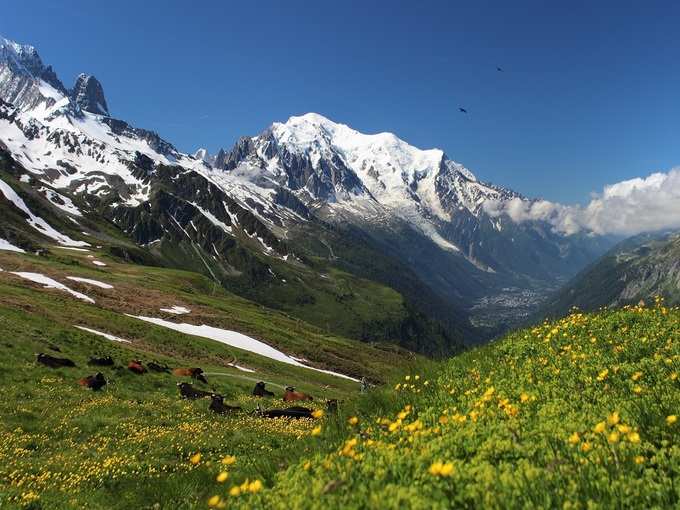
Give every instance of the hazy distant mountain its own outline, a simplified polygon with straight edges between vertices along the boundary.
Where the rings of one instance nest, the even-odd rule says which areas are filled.
[[[622,242],[578,275],[551,298],[541,310],[540,315],[561,316],[574,306],[586,311],[590,311],[605,306],[621,306],[627,304],[637,304],[641,300],[649,304],[653,302],[654,296],[662,296],[670,306],[680,304],[680,233],[675,233],[639,235]]]

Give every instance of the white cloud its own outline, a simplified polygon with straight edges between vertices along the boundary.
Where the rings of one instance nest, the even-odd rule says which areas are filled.
[[[552,225],[555,231],[568,235],[583,231],[589,231],[599,234],[635,235],[642,232],[676,228],[680,228],[680,168],[675,168],[666,173],[654,173],[645,178],[637,178],[605,186],[601,194],[596,194],[586,206],[561,204],[543,200],[535,201],[524,201],[516,198],[505,202],[487,201],[484,205],[485,210],[492,216],[506,214],[515,222],[535,220],[545,221]]]

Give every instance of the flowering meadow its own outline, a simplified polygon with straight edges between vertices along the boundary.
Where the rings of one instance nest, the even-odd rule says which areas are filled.
[[[230,403],[243,406],[244,412],[230,417],[210,415],[205,401],[187,402],[158,387],[160,379],[147,379],[134,392],[115,388],[97,395],[63,383],[61,370],[41,376],[29,390],[15,390],[12,403],[2,402],[3,422],[0,431],[0,498],[3,508],[381,508],[670,508],[679,506],[680,437],[680,310],[667,308],[659,301],[651,307],[638,306],[586,315],[576,312],[563,319],[512,333],[496,342],[434,365],[425,365],[361,396],[349,393],[342,397],[338,414],[327,413],[322,402],[313,401],[315,420],[267,420],[251,414],[257,403],[244,389],[232,388]]]
[[[348,433],[332,450],[312,455],[278,476],[272,488],[251,497],[243,507],[276,508],[559,508],[677,508],[680,503],[680,448],[676,441],[680,438],[680,310],[665,308],[659,300],[654,307],[634,307],[588,315],[576,312],[561,320],[514,333],[504,339],[449,360],[433,373],[410,373],[390,387],[359,402],[355,414],[325,425],[330,435],[339,426]]]

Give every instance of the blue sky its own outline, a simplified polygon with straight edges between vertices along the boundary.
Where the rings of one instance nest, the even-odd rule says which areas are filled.
[[[680,165],[680,40],[678,36],[679,2],[544,2],[308,1],[252,2],[54,1],[1,2],[0,35],[37,47],[44,61],[52,65],[68,87],[80,71],[96,75],[103,84],[112,115],[155,130],[186,152],[205,145],[212,151],[232,145],[239,136],[256,134],[273,122],[312,110],[365,132],[390,131],[421,148],[439,147],[485,180],[511,187],[525,194],[563,202],[584,202],[604,185]],[[466,116],[457,111],[459,105],[470,111]]]

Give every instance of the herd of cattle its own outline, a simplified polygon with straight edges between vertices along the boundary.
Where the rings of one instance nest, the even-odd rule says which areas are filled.
[[[201,390],[186,382],[181,382],[177,384],[181,398],[192,400],[207,398],[211,399],[209,410],[218,414],[228,414],[242,411],[241,407],[224,404],[224,396],[213,392]],[[150,361],[145,367],[140,360],[133,360],[128,363],[127,369],[134,374],[142,375],[150,371],[160,373],[166,373],[181,377],[189,377],[205,384],[208,382],[201,368],[173,368]],[[295,406],[279,409],[262,410],[258,404],[255,414],[267,418],[313,418],[313,410],[307,407]],[[67,358],[58,358],[41,352],[37,357],[37,362],[51,368],[76,367],[75,363]],[[78,384],[96,391],[100,390],[108,383],[101,371],[78,380]],[[290,386],[285,388],[283,402],[312,401],[313,396],[297,391]],[[265,388],[265,383],[261,381],[256,383],[251,395],[261,398],[275,397],[274,393]],[[89,366],[114,367],[114,360],[109,356],[104,357],[91,357],[88,362]],[[327,400],[327,408],[332,413],[337,412],[337,400]]]

